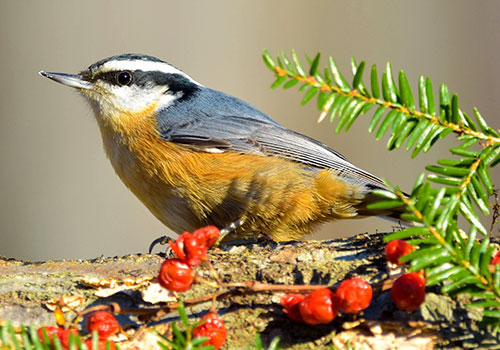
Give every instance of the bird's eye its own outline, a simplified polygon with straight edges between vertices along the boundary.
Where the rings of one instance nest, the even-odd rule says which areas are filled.
[[[131,73],[127,71],[123,71],[118,74],[116,78],[119,85],[126,86],[124,85],[129,85],[132,81],[132,75]]]

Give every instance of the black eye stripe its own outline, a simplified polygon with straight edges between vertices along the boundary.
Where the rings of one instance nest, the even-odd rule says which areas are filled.
[[[151,72],[144,72],[139,70],[135,71],[119,70],[121,71],[110,71],[99,73],[89,78],[90,81],[95,82],[99,80],[106,82],[112,85],[122,86],[125,85],[138,85],[142,86],[146,83],[143,78],[145,74],[149,73]],[[129,83],[124,84],[119,82],[124,73],[129,73],[131,78]]]
[[[120,84],[118,80],[121,73],[124,73],[129,71],[109,71],[107,72],[99,73],[91,78],[91,80],[95,82],[99,80],[104,81],[112,85],[118,85],[116,86],[126,85],[130,85],[130,83],[128,84]],[[131,83],[133,80],[133,73],[128,73],[131,74]]]
[[[184,76],[180,74],[172,73],[168,73],[160,71],[148,71],[136,70],[132,71],[128,70],[121,70],[117,71],[111,71],[98,73],[90,77],[90,71],[81,72],[85,79],[92,82],[103,81],[111,85],[119,87],[122,86],[135,86],[140,88],[149,87],[163,86],[167,88],[167,93],[172,94],[180,93],[182,97],[178,100],[185,100],[191,98],[194,94],[200,90],[200,86],[194,83]],[[131,81],[125,84],[119,82],[119,75],[125,72],[129,73],[131,76]]]
[[[113,85],[119,85],[117,79],[117,78],[120,73],[127,72],[131,74],[132,78],[130,85],[144,86],[148,84],[155,86],[165,85],[175,90],[182,90],[182,88],[192,85],[197,86],[196,84],[192,83],[189,79],[182,75],[174,73],[168,73],[160,71],[147,71],[137,70],[133,71],[127,70],[121,70],[119,71],[109,71],[95,74],[91,77],[87,77],[87,80],[94,82],[100,80],[101,80]],[[86,71],[82,74],[86,75]]]

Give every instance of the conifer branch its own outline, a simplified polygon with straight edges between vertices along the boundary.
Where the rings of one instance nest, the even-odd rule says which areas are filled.
[[[404,71],[399,71],[398,84],[395,83],[391,64],[388,62],[379,82],[376,64],[371,67],[369,88],[362,80],[366,65],[363,60],[359,65],[351,58],[352,81],[350,85],[337,67],[333,58],[329,57],[328,66],[320,73],[320,54],[309,60],[308,75],[293,50],[290,59],[283,53],[274,60],[266,50],[262,58],[277,78],[270,87],[275,88],[282,85],[285,90],[301,83],[300,91],[304,92],[303,106],[317,96],[320,123],[330,114],[330,121],[336,124],[335,131],[348,130],[360,114],[365,114],[374,107],[378,107],[370,118],[369,133],[374,132],[377,140],[390,133],[387,146],[388,150],[400,148],[406,142],[406,151],[412,150],[412,158],[431,149],[437,140],[454,133],[462,145],[449,149],[455,159],[440,159],[437,165],[429,165],[425,168],[430,174],[422,173],[417,179],[409,198],[397,187],[387,184],[394,194],[378,193],[386,199],[368,206],[373,209],[406,206],[408,212],[401,216],[420,225],[388,235],[385,240],[406,239],[419,249],[401,259],[410,261],[411,271],[425,270],[429,285],[443,283],[442,292],[452,294],[466,293],[475,298],[470,306],[483,308],[485,322],[500,326],[500,265],[489,265],[495,248],[490,243],[487,231],[479,218],[478,212],[486,216],[490,211],[489,196],[495,194],[489,171],[500,162],[500,133],[488,125],[477,109],[473,110],[475,121],[459,108],[458,95],[450,95],[447,85],[440,85],[438,105],[435,101],[431,79],[420,76],[418,84],[418,108]],[[458,227],[458,216],[464,217],[470,224],[468,233]],[[442,186],[434,189],[433,184]]]

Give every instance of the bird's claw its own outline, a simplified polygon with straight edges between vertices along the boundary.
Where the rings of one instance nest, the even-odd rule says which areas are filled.
[[[152,252],[154,248],[157,244],[163,245],[167,244],[170,239],[171,238],[165,235],[164,235],[152,241],[149,247],[149,254],[152,254]]]

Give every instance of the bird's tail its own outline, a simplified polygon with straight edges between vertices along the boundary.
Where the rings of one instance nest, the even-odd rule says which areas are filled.
[[[387,200],[382,197],[377,195],[372,192],[368,192],[362,202],[358,205],[357,210],[359,217],[373,216],[378,216],[385,219],[398,223],[406,227],[411,227],[417,225],[415,222],[409,221],[402,217],[402,214],[407,213],[406,206],[403,205],[391,208],[378,209],[368,208],[369,205],[375,203]],[[387,189],[377,188],[378,189],[389,191]],[[405,193],[405,196],[409,197],[409,195]]]

